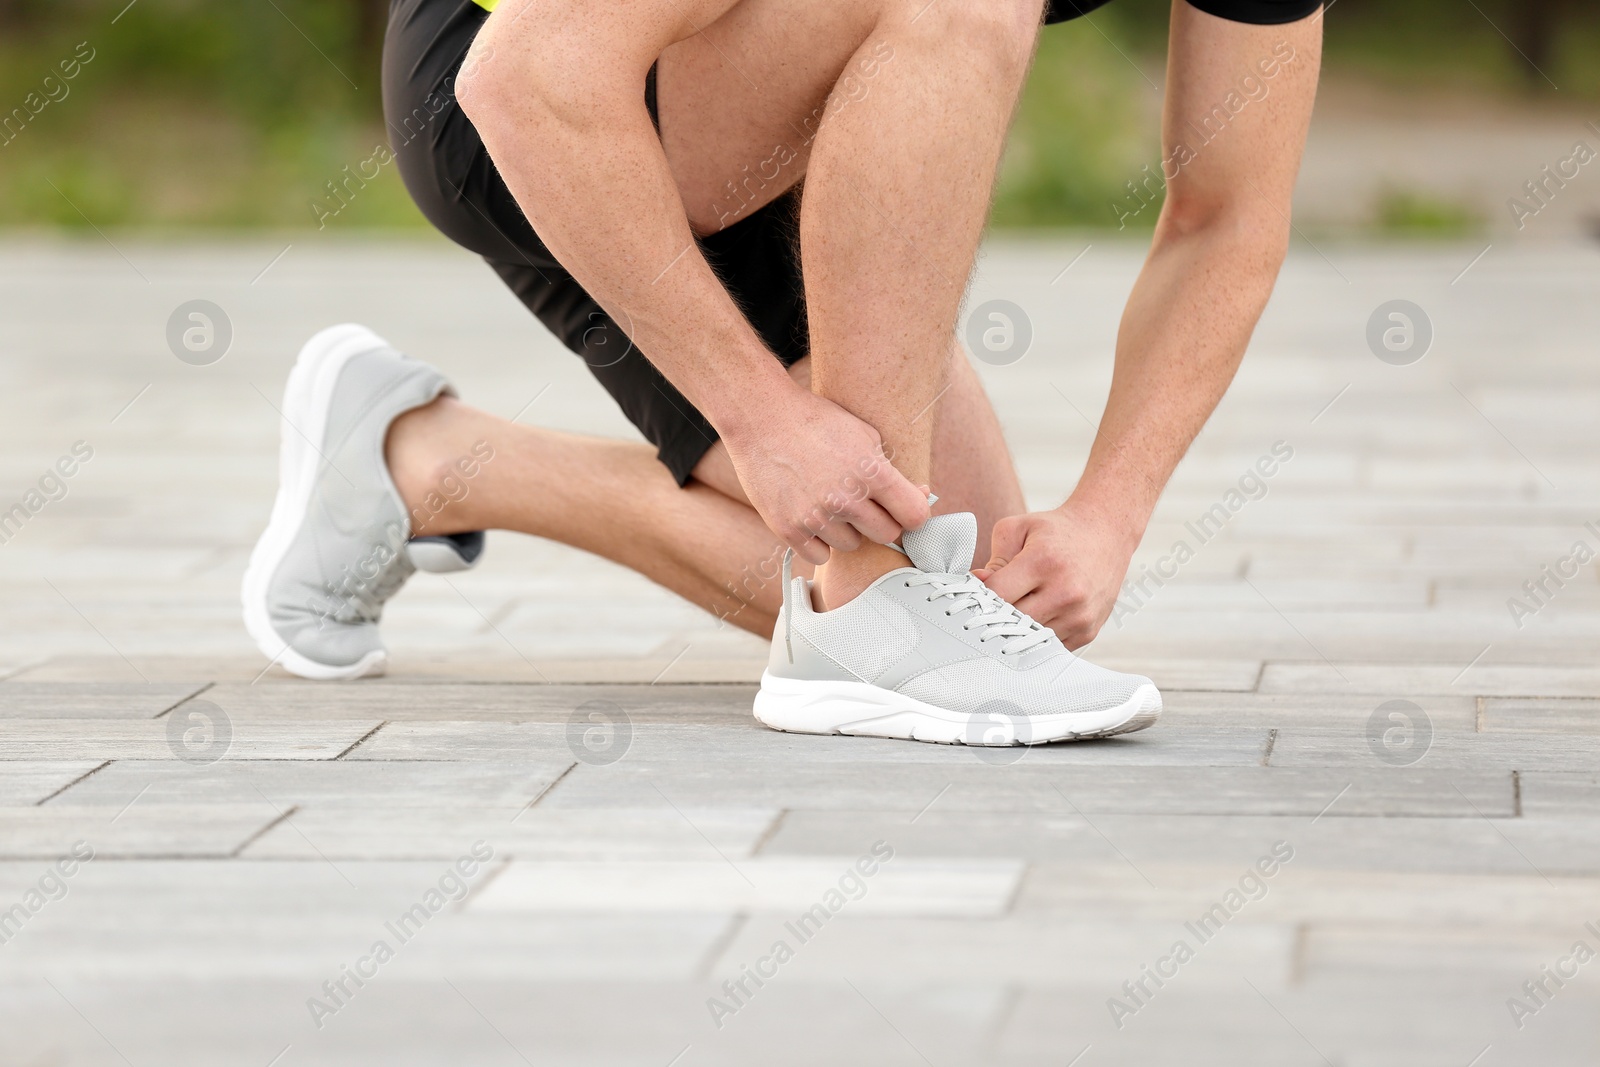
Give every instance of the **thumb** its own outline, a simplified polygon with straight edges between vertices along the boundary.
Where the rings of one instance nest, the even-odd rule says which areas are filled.
[[[990,560],[984,567],[975,569],[975,575],[980,570],[986,572],[979,577],[986,581],[989,575],[1007,565],[1022,550],[1026,537],[1024,516],[1013,516],[998,521],[993,529]]]

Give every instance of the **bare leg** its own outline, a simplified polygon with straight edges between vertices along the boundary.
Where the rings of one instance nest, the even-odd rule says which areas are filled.
[[[696,480],[680,489],[647,445],[573,435],[512,423],[447,397],[397,418],[387,439],[386,458],[400,494],[414,516],[412,533],[443,534],[482,529],[508,529],[553,539],[628,566],[725,620],[764,637],[770,636],[782,598],[778,575],[784,548],[744,500],[724,451],[716,447],[695,469]],[[979,514],[981,547],[994,521],[1023,511],[1021,492],[995,415],[971,367],[961,360],[941,406],[946,415],[936,433],[934,468],[946,493],[939,510],[974,510]],[[478,442],[486,442],[495,456],[464,482],[454,464],[461,458],[483,454]],[[465,484],[465,494],[444,495],[442,485]],[[804,360],[794,371],[803,380],[808,368]],[[796,560],[797,572],[809,575],[809,566]]]
[[[916,484],[932,482],[934,429],[948,382],[956,319],[986,217],[1003,141],[1031,56],[1042,4],[945,5],[889,3],[874,30],[856,52],[857,64],[876,57],[882,67],[867,93],[831,111],[812,147],[801,214],[802,255],[809,312],[814,390],[877,428],[896,467]],[[836,552],[819,574],[818,592],[824,608],[847,602],[883,573],[905,564],[902,555],[868,543],[853,553]]]
[[[701,484],[681,488],[645,444],[578,436],[512,423],[448,397],[396,418],[387,437],[386,460],[407,509],[428,515],[425,527],[412,533],[444,534],[480,529],[509,529],[548,538],[592,552],[632,568],[714,614],[758,634],[770,635],[781,598],[776,577],[784,549],[753,509]],[[441,503],[440,486],[463,481],[454,464],[461,458],[484,454],[484,442],[494,458],[480,464],[465,493]]]

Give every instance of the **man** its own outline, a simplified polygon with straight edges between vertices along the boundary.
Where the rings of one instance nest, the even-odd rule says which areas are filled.
[[[1317,0],[1175,0],[1162,127],[1167,195],[1148,260],[1124,313],[1111,395],[1086,469],[1071,498],[1056,510],[1027,515],[999,424],[954,334],[1000,156],[1041,23],[1081,13],[1074,5],[1030,0],[861,0],[791,4],[776,0],[646,0],[602,6],[562,0],[394,0],[385,52],[385,100],[402,174],[424,213],[452,239],[483,256],[536,315],[584,359],[656,449],[511,424],[456,401],[441,375],[356,326],[323,331],[304,349],[285,393],[284,486],[245,580],[246,621],[263,651],[306,677],[355,678],[384,666],[376,625],[383,603],[413,571],[472,565],[491,526],[547,536],[621,562],[774,643],[756,715],[779,729],[986,743],[1030,743],[1135,730],[1154,722],[1161,700],[1149,680],[1095,668],[1070,654],[1104,623],[1161,488],[1231,380],[1287,250],[1289,202],[1314,98],[1321,31]],[[443,501],[438,488],[472,468],[474,491]]]

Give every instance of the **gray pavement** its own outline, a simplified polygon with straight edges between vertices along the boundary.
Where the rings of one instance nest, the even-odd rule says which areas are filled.
[[[1156,678],[1168,712],[1155,730],[1098,743],[996,751],[770,733],[748,715],[764,648],[626,571],[556,545],[498,533],[479,571],[413,581],[385,619],[394,667],[386,680],[315,686],[264,668],[238,622],[237,583],[274,491],[277,398],[297,344],[320,325],[361,320],[449,372],[467,399],[524,421],[620,436],[632,433],[579,364],[542,333],[484,266],[436,241],[152,243],[0,244],[0,506],[28,511],[0,552],[0,1063],[57,1064],[1021,1064],[1592,1065],[1600,1054],[1600,667],[1600,472],[1592,458],[1600,407],[1600,255],[1585,245],[1297,246],[1233,390],[1171,484],[1133,568],[1149,578],[1088,655]],[[991,243],[970,303],[1009,299],[1027,315],[1033,342],[1018,361],[982,367],[1036,507],[1069,492],[1109,386],[1111,340],[1142,250],[1095,237]],[[174,308],[213,300],[232,325],[227,355],[201,366],[175,359],[164,333]],[[1366,337],[1375,308],[1399,298],[1423,308],[1432,342],[1376,357]],[[81,441],[73,475],[27,495]]]

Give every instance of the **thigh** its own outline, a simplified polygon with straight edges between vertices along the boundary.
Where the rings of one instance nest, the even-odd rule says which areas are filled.
[[[798,5],[790,0],[741,0],[719,19],[663,51],[657,63],[661,139],[693,230],[700,234],[716,233],[792,188],[804,174],[814,136],[828,109],[867,89],[883,58],[855,55],[877,22],[884,0],[812,0]],[[837,85],[841,90],[831,103],[829,97]]]
[[[473,125],[455,100],[455,84],[471,44],[488,17],[484,8],[465,0],[392,0],[384,41],[381,78],[384,114],[393,160],[408,191],[424,216],[452,241],[481,255],[528,265],[538,271],[557,267],[504,184]]]

